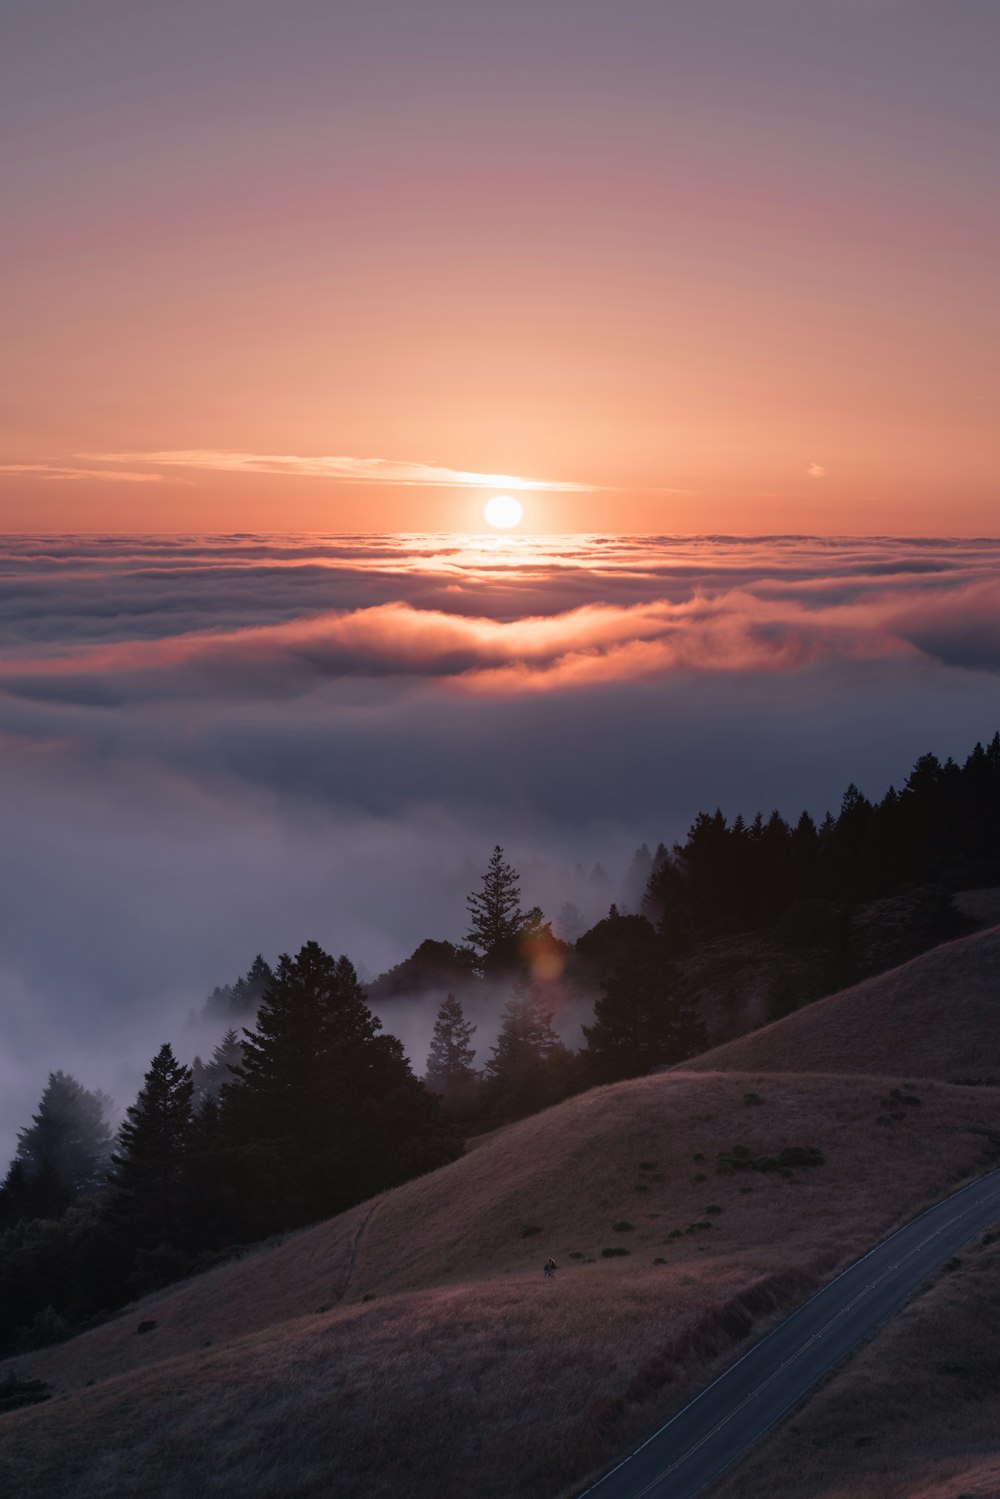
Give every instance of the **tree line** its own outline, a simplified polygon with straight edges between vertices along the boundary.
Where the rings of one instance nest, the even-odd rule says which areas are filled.
[[[685,1060],[707,1046],[701,1012],[677,975],[687,953],[728,933],[814,924],[863,900],[928,886],[941,890],[1000,882],[1000,733],[960,764],[922,755],[901,788],[873,803],[849,786],[836,817],[727,819],[721,811],[697,815],[684,842],[637,850],[626,880],[633,908],[616,907],[587,931],[565,907],[554,925],[538,907],[523,908],[518,875],[498,845],[467,903],[468,927],[461,944],[427,938],[408,959],[366,989],[346,956],[334,958],[313,941],[271,966],[260,956],[237,983],[213,990],[205,1014],[229,1026],[210,1057],[184,1064],[165,1043],[156,1054],[117,1132],[111,1126],[111,1100],[62,1071],[52,1072],[0,1189],[0,1349],[42,1343],[115,1309],[133,1296],[206,1265],[237,1247],[327,1216],[458,1156],[466,1134],[526,1115],[592,1085],[633,1077]],[[443,991],[422,1079],[371,1009],[372,996]],[[465,1001],[479,991],[504,997],[496,1041],[481,1059]],[[575,1051],[560,1033],[556,1010],[567,995],[590,995],[594,1008]]]

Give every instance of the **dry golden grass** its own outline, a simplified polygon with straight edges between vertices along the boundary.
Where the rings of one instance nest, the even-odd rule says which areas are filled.
[[[871,1078],[673,1073],[591,1092],[497,1133],[449,1167],[273,1247],[141,1302],[118,1318],[68,1343],[12,1361],[20,1374],[49,1380],[58,1397],[0,1421],[0,1490],[10,1499],[224,1496],[257,1499],[336,1495],[340,1499],[456,1499],[474,1489],[488,1499],[550,1499],[621,1451],[730,1360],[741,1339],[765,1327],[838,1266],[982,1165],[995,1111],[993,1091],[922,1082],[902,1123],[879,1127],[880,1099],[893,1084]],[[794,1143],[820,1146],[828,1163],[791,1179],[771,1174],[716,1175],[716,1153],[739,1143],[762,1155]],[[562,1267],[554,1283],[543,1281],[540,1264],[551,1252]],[[602,1259],[608,1247],[628,1248],[628,1257]],[[138,1337],[140,1319],[156,1320],[156,1330]]]
[[[935,948],[897,968],[814,1003],[781,1020],[720,1047],[684,1065],[685,1071],[849,1072],[880,1076],[889,1074],[958,1080],[1000,1075],[1000,1025],[997,1018],[1000,995],[1000,926]]]
[[[981,1244],[961,1253],[958,1267],[942,1274],[858,1354],[820,1392],[727,1479],[712,1490],[712,1499],[807,1499],[994,1499],[1000,1494],[1000,1358],[996,1330],[996,1309],[1000,1301],[1000,1242],[984,1248]]]

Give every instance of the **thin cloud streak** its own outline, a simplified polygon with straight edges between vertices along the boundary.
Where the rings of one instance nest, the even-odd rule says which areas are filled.
[[[107,470],[52,464],[15,464],[0,464],[0,473],[25,478],[36,478],[44,480],[68,480],[73,481],[98,479],[112,482],[157,483],[165,482],[162,474],[115,469]]]
[[[595,492],[601,487],[574,481],[554,481],[511,475],[462,470],[447,466],[403,460],[347,456],[264,454],[218,450],[167,450],[163,451],[112,453],[82,453],[75,456],[81,460],[105,463],[142,463],[162,467],[177,467],[224,473],[325,479],[332,482],[438,487],[481,488],[572,493]]]

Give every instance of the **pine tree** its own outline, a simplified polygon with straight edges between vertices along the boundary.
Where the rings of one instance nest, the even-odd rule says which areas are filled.
[[[397,1037],[381,1034],[381,1022],[372,1014],[354,968],[345,956],[336,960],[311,941],[293,958],[282,954],[258,1013],[256,1030],[245,1032],[243,1060],[223,1095],[223,1124],[236,1143],[255,1150],[267,1145],[288,1181],[284,1215],[288,1223],[335,1211],[408,1176],[452,1158],[458,1148],[454,1133],[442,1124],[437,1101],[414,1076]]]
[[[654,1068],[682,1061],[704,1049],[705,1037],[695,1006],[674,990],[671,972],[651,927],[645,936],[623,953],[617,966],[604,977],[596,1005],[594,1025],[583,1027],[587,1043],[585,1056],[598,1080],[609,1081],[644,1075]]]
[[[26,1192],[25,1203],[29,1204],[32,1216],[59,1217],[77,1197],[99,1190],[106,1181],[112,1147],[112,1135],[106,1117],[111,1102],[104,1093],[88,1091],[73,1077],[58,1070],[50,1074],[31,1124],[19,1132],[15,1159],[23,1169],[18,1178]]]
[[[155,1056],[135,1103],[128,1108],[126,1120],[121,1126],[117,1151],[112,1158],[116,1211],[130,1223],[136,1242],[153,1245],[176,1240],[183,1233],[186,1175],[193,1128],[192,1103],[193,1083],[191,1070],[177,1061],[170,1045],[165,1043]]]
[[[465,941],[477,952],[480,970],[484,973],[495,974],[510,971],[518,966],[522,941],[542,924],[542,911],[536,907],[526,912],[521,909],[519,878],[513,867],[505,862],[502,847],[496,844],[487,869],[481,878],[481,889],[470,893],[466,901],[471,924]]]
[[[462,1005],[453,994],[448,994],[438,1010],[426,1065],[425,1080],[432,1090],[443,1095],[452,1093],[475,1082],[477,1075],[474,1065],[475,1051],[471,1038],[477,1028],[466,1021]]]
[[[499,1034],[485,1069],[494,1107],[501,1115],[511,1117],[530,1112],[556,1101],[570,1091],[569,1067],[570,1057],[552,1023],[553,1013],[544,1009],[536,985],[523,975],[515,984],[514,991],[503,1012]]]

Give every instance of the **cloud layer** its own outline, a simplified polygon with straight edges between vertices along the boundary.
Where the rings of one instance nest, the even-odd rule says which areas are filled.
[[[926,749],[961,755],[1000,724],[1000,544],[990,541],[614,538],[416,537],[10,538],[0,551],[0,754],[4,755],[0,997],[5,1021],[0,1059],[0,1148],[36,1103],[48,1066],[65,1066],[121,1093],[165,1033],[189,1053],[205,1041],[184,1031],[183,1018],[215,983],[235,976],[261,948],[270,957],[313,936],[373,972],[399,959],[424,936],[461,937],[465,894],[494,842],[503,841],[525,874],[526,894],[554,913],[566,898],[597,916],[617,891],[587,877],[596,858],[619,879],[638,841],[679,837],[700,807],[824,812],[852,778],[877,795]],[[131,1057],[123,1081],[110,1058]]]

